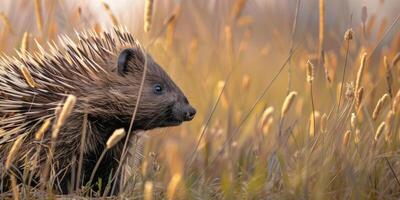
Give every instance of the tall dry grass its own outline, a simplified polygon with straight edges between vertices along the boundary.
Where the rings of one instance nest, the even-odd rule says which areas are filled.
[[[6,6],[0,7],[0,50],[10,55],[16,55],[13,49],[18,48],[31,52],[39,50],[33,41],[43,44],[61,34],[73,35],[74,30],[93,29],[97,32],[110,29],[113,24],[127,26],[183,90],[198,112],[195,120],[178,127],[150,131],[143,150],[143,158],[134,172],[136,183],[128,189],[133,191],[134,198],[156,199],[400,199],[400,164],[399,160],[400,130],[400,56],[399,11],[389,16],[384,9],[400,10],[395,1],[381,1],[377,10],[363,5],[355,5],[356,12],[352,12],[345,1],[327,1],[323,0],[305,1],[277,1],[265,4],[254,1],[239,0],[233,1],[147,1],[147,9],[136,1],[130,1],[122,8],[110,1],[98,1],[80,2],[37,0],[28,3],[18,0],[0,3]],[[2,191],[0,198],[28,199],[53,193],[19,184],[11,174],[13,190],[9,192]],[[45,120],[37,135],[38,143],[45,129],[53,129],[55,139],[66,115],[70,112],[69,106],[64,105],[56,121]],[[30,87],[38,86],[25,66],[20,66],[21,72]],[[78,178],[72,197],[101,194],[82,193]],[[11,151],[7,166],[11,166],[14,160]],[[74,163],[79,175],[79,157]],[[74,98],[69,96],[68,105],[74,104]],[[17,139],[14,150],[20,145]],[[23,16],[16,15],[14,8]]]

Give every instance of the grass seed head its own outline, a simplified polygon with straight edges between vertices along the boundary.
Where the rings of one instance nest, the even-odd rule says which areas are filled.
[[[357,90],[359,89],[361,85],[362,76],[366,63],[367,55],[368,54],[364,52],[361,56],[361,61],[359,69],[357,75],[356,80],[355,91],[359,91]]]
[[[275,109],[271,106],[267,108],[266,108],[262,114],[262,115],[259,121],[259,127],[261,128],[267,123],[270,118],[272,118],[274,110]]]
[[[38,130],[35,134],[35,140],[38,141],[42,140],[43,136],[46,132],[50,126],[51,120],[52,119],[46,119]]]
[[[0,19],[4,25],[10,33],[13,33],[13,31],[10,20],[9,19],[5,13],[1,12],[0,13]]]
[[[166,23],[165,23],[167,27],[166,38],[166,43],[167,49],[169,49],[173,46],[174,42],[175,28],[176,28],[177,20],[179,17],[181,13],[181,7],[179,3],[175,8],[172,15],[167,19]]]
[[[35,10],[36,24],[39,31],[40,32],[42,33],[43,29],[43,24],[42,13],[41,0],[35,0]]]
[[[342,142],[343,146],[347,146],[349,142],[350,138],[351,132],[350,130],[347,130],[344,135],[343,137],[343,141]]]
[[[387,84],[388,92],[392,98],[393,94],[392,92],[393,86],[393,78],[391,70],[391,65],[389,64],[387,56],[384,56],[384,63],[386,75],[386,80]]]
[[[290,92],[288,96],[286,98],[283,104],[281,112],[281,117],[283,118],[287,113],[294,101],[297,95],[297,92],[295,91],[291,91],[293,92]]]
[[[386,127],[386,123],[384,122],[382,122],[379,126],[375,134],[375,138],[374,136],[375,141],[378,141],[380,137],[381,134],[385,131]]]
[[[246,74],[246,75],[243,76],[242,81],[242,87],[244,90],[248,90],[250,87],[251,82],[251,78],[250,76]]]
[[[321,118],[321,123],[320,128],[322,133],[323,133],[327,132],[327,128],[328,116],[324,113]]]
[[[245,5],[247,0],[236,0],[233,6],[231,13],[231,19],[234,20],[238,19],[240,16]]]
[[[354,91],[355,91],[353,82],[348,82],[350,83],[346,83],[345,88],[346,86],[345,97],[350,100],[352,100],[353,99],[355,94],[354,95]]]
[[[325,22],[325,0],[319,0],[319,51],[322,55],[323,54],[324,42],[325,30],[324,32]]]
[[[357,125],[357,122],[356,115],[357,114],[353,113],[351,115],[351,122],[350,120],[351,124],[351,130],[355,130]]]
[[[145,1],[145,5],[144,22],[144,30],[145,32],[149,32],[151,28],[152,21],[152,17],[153,9],[154,0],[147,0]]]
[[[19,189],[17,184],[17,180],[14,174],[15,173],[11,173],[10,175],[11,185],[13,200],[17,200],[21,199],[19,198],[20,194]]]
[[[25,138],[21,136],[16,140],[15,140],[7,157],[7,159],[5,165],[6,170],[10,169],[10,168],[15,160],[17,156],[18,152],[20,149],[24,139]]]
[[[364,91],[364,87],[360,87],[356,92],[356,100],[355,104],[356,108],[356,111],[358,111],[361,105],[361,104],[363,97]]]
[[[119,128],[121,129],[116,129],[107,141],[106,146],[107,149],[110,149],[116,145],[121,139],[125,137],[126,133],[124,128]]]
[[[167,190],[167,199],[170,200],[176,199],[175,194],[179,184],[181,182],[182,176],[180,173],[175,173],[177,174],[174,174],[168,185]]]
[[[384,106],[384,105],[389,99],[390,98],[388,94],[387,93],[383,95],[379,100],[373,112],[372,119],[375,120],[376,120],[379,114]]]
[[[21,46],[20,48],[21,52],[26,53],[29,49],[29,32],[25,32],[22,38],[21,42]]]
[[[266,136],[269,132],[273,124],[274,120],[274,118],[270,117],[272,118],[269,118],[267,122],[263,125],[261,129],[263,134]]]
[[[309,59],[307,62],[307,82],[311,83],[313,81],[314,77],[314,66]]]
[[[145,182],[144,193],[144,200],[153,200],[153,183],[151,181],[147,181]]]
[[[215,91],[215,93],[214,93],[216,100],[220,95],[220,99],[222,107],[227,108],[228,108],[229,104],[228,99],[226,93],[226,88],[225,83],[226,85],[225,81],[219,80],[221,81],[218,81]]]
[[[347,42],[348,41],[353,39],[353,35],[354,33],[352,29],[351,28],[349,29],[345,32],[344,38]]]
[[[368,7],[364,6],[362,8],[361,20],[363,24],[364,23],[365,24],[367,20],[368,16],[367,8]]]
[[[68,95],[57,117],[55,124],[53,128],[52,135],[52,139],[57,139],[59,131],[60,131],[61,127],[72,112],[74,106],[75,106],[77,98],[73,95]]]
[[[361,140],[360,130],[358,129],[356,129],[354,138],[354,142],[355,144],[359,144],[359,143]]]
[[[110,6],[105,2],[102,0],[102,4],[104,8],[108,14],[111,19],[112,22],[114,26],[118,26],[119,24],[117,17],[115,16],[111,10]]]

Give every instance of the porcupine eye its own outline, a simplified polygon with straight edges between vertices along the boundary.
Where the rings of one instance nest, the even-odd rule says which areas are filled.
[[[161,84],[155,84],[153,87],[153,92],[158,95],[164,94],[163,93],[163,86],[162,88]]]

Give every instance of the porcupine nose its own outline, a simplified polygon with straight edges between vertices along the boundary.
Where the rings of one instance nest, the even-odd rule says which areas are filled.
[[[187,109],[186,110],[184,117],[185,122],[186,121],[189,121],[193,119],[196,113],[196,109],[189,105]]]

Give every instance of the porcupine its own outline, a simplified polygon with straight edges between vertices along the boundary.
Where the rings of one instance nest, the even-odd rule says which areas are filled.
[[[92,31],[77,33],[77,43],[66,36],[60,37],[58,45],[53,42],[48,44],[48,53],[39,44],[37,53],[19,52],[19,58],[3,56],[0,61],[0,179],[8,176],[4,164],[13,142],[19,137],[23,137],[23,144],[16,157],[13,168],[21,173],[24,167],[30,169],[34,176],[33,186],[38,179],[45,164],[51,139],[50,129],[46,132],[40,144],[34,142],[34,135],[46,119],[50,119],[53,124],[58,106],[63,103],[67,95],[71,94],[77,97],[76,103],[71,113],[63,125],[56,142],[53,159],[55,163],[53,170],[59,175],[55,179],[58,186],[54,190],[64,194],[70,192],[72,158],[83,157],[82,172],[83,185],[85,185],[101,153],[105,147],[105,143],[115,129],[123,128],[128,132],[138,96],[144,69],[146,69],[145,78],[142,90],[141,97],[133,123],[132,130],[148,130],[161,127],[177,126],[183,122],[192,120],[196,113],[181,90],[147,52],[142,49],[139,43],[129,32],[122,28],[115,28],[110,32],[105,32],[98,34]],[[107,153],[95,175],[94,181],[100,179],[106,184],[116,171],[123,148],[124,142],[120,142]],[[42,146],[38,159],[38,167],[34,169],[30,166],[23,166],[34,158],[35,148],[38,144]],[[26,66],[36,86],[32,87],[21,72],[21,66]],[[86,122],[87,131],[84,143],[83,155],[80,155],[81,137],[84,122]]]

